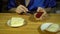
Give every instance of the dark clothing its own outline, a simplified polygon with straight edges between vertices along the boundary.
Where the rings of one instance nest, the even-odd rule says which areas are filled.
[[[32,12],[33,11],[37,10],[38,7],[46,8],[47,7],[52,7],[56,6],[56,0],[30,0],[30,2],[28,6],[27,5],[28,10]],[[8,9],[10,9],[16,7],[16,4],[15,0],[9,0],[8,5]],[[24,2],[24,4],[25,4],[25,3]]]
[[[2,12],[2,0],[0,0],[0,12]]]

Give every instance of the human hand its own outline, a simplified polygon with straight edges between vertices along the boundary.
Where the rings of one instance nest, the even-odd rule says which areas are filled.
[[[34,15],[34,18],[37,20],[43,20],[47,17],[47,13],[43,8],[39,7],[38,7],[37,11]]]
[[[29,10],[25,7],[26,6],[20,5],[16,8],[16,13],[20,13],[19,14],[23,12],[25,13]]]

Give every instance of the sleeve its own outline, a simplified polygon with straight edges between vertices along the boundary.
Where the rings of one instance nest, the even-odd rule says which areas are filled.
[[[31,3],[28,5],[30,6],[29,9],[31,10],[35,10],[39,7],[45,8],[45,4],[44,1],[46,0],[33,0],[35,1],[31,0]],[[29,5],[31,4],[31,6]],[[33,2],[32,3],[32,1],[33,1]]]
[[[16,5],[15,0],[8,0],[7,10],[8,8],[8,10],[12,8],[16,7]]]
[[[2,10],[2,0],[0,0],[0,13]]]
[[[50,0],[49,3],[48,7],[55,7],[56,5],[56,0]]]

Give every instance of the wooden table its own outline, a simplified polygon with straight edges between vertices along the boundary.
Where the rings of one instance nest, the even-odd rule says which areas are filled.
[[[48,19],[44,21],[40,21],[36,22],[35,20],[35,22],[30,20],[29,17],[31,16],[23,15],[19,15],[15,13],[0,13],[0,34],[55,34],[57,33],[44,32],[42,32],[39,28],[41,24],[47,22],[51,22],[60,24],[60,14],[50,14],[50,15],[49,19]],[[6,24],[9,19],[11,19],[11,17],[20,17],[24,18],[27,22],[27,24],[21,27],[17,28],[12,28],[10,27]]]

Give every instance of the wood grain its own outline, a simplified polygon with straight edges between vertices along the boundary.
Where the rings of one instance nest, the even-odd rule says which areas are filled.
[[[30,17],[32,17],[32,16],[28,16],[28,15],[19,15],[15,13],[0,13],[0,34],[56,34],[57,33],[43,32],[40,30],[40,28],[39,28],[41,24],[46,22],[53,22],[53,23],[57,23],[60,24],[60,14],[50,14],[49,18],[44,21],[37,21],[37,22],[36,21],[31,21],[30,19],[32,19]],[[18,28],[12,28],[10,27],[6,24],[8,20],[11,19],[12,17],[21,17],[24,18],[26,20],[26,25],[22,26],[22,27],[18,27]],[[30,19],[29,18],[30,18]]]

